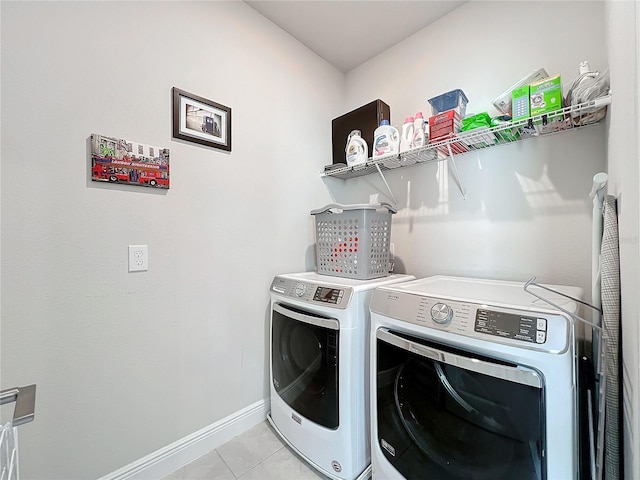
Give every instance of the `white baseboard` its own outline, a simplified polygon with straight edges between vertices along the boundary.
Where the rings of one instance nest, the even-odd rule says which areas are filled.
[[[99,480],[155,480],[160,479],[205,454],[214,450],[223,444],[265,420],[269,409],[269,399],[263,399],[229,416],[152,453],[100,478]]]

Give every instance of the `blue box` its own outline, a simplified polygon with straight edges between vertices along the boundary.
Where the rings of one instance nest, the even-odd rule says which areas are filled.
[[[455,109],[460,117],[460,118],[464,118],[466,107],[468,100],[464,92],[459,89],[457,89],[432,98],[428,100],[432,108],[432,116],[450,110]]]

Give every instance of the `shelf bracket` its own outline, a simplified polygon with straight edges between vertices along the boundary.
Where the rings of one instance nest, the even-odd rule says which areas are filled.
[[[344,184],[344,179],[342,179],[338,177],[322,176],[321,178],[325,186],[325,188],[331,198],[331,203],[339,203],[336,199],[331,189],[328,184],[334,183],[333,184],[335,185],[337,181],[343,182]]]
[[[396,199],[386,180],[386,179],[378,163],[375,164],[377,170],[381,177],[386,187],[389,194],[389,196],[392,200],[395,207],[395,208],[399,207]]]
[[[463,199],[467,200],[466,199],[466,193],[460,179],[455,161],[454,156],[451,149],[451,144],[447,142],[448,154],[449,152],[448,158],[450,163],[452,167],[454,176],[462,195]]]

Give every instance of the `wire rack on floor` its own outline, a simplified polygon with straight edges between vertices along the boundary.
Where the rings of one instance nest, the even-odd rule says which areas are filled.
[[[19,480],[18,431],[18,427],[23,424],[30,422],[34,419],[36,384],[23,387],[15,388],[4,390],[0,392],[0,405],[15,402],[14,412],[11,420],[3,425],[0,425],[0,480]]]

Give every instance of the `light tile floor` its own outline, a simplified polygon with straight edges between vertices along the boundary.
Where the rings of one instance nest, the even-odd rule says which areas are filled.
[[[265,421],[207,454],[167,476],[162,480],[308,480],[329,479],[311,467],[287,446],[278,436],[267,421]]]

